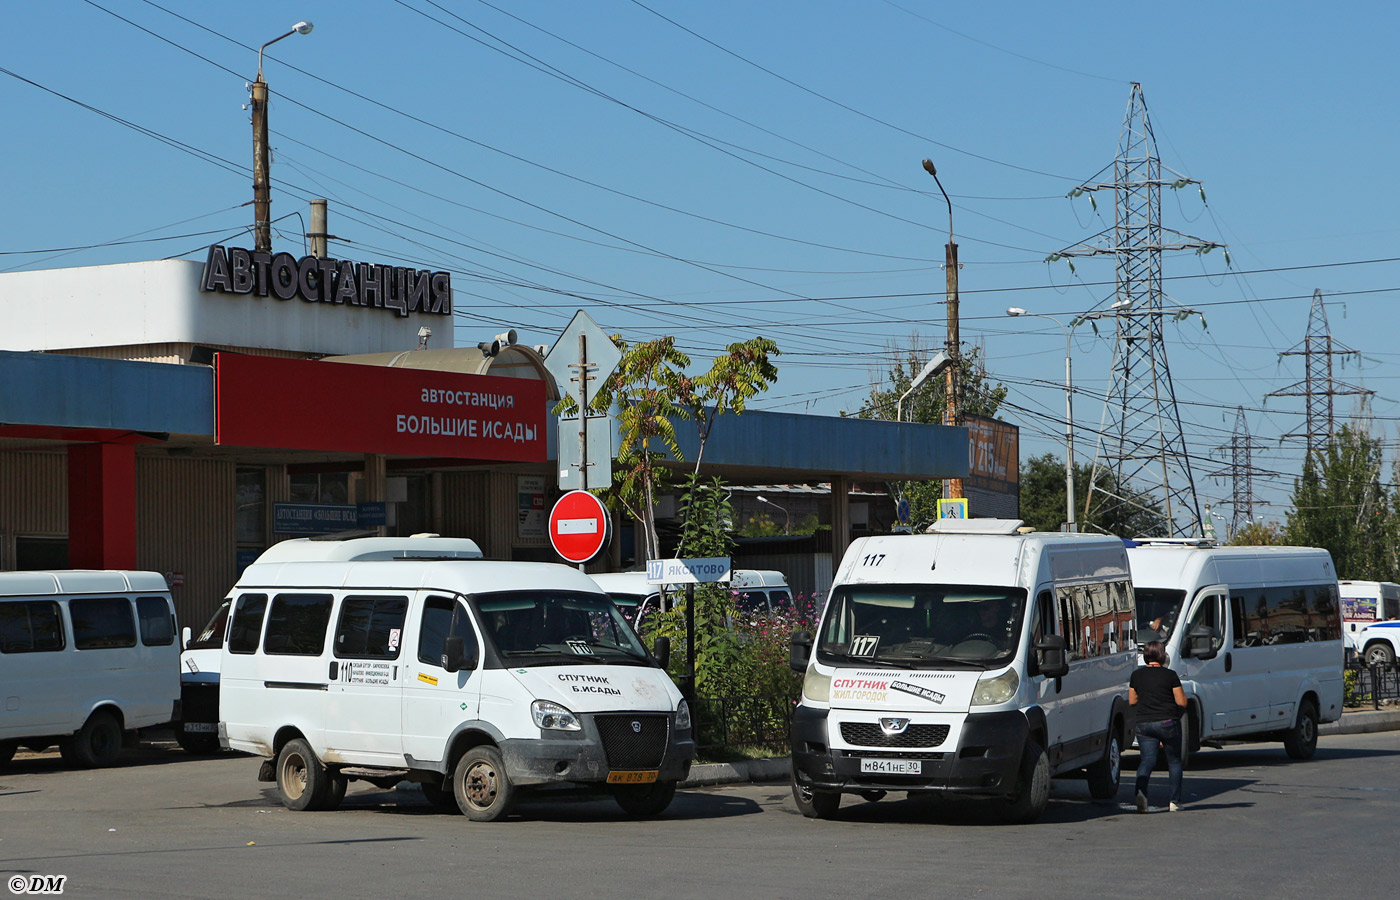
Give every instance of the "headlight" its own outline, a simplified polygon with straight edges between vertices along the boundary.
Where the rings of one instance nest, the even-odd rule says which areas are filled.
[[[537,700],[532,703],[531,710],[534,720],[539,728],[548,730],[577,731],[581,730],[581,724],[576,716],[562,705],[546,700]]]
[[[688,730],[692,727],[690,711],[686,701],[682,699],[677,707],[675,719],[675,727],[677,731]]]
[[[1014,668],[994,677],[980,679],[974,690],[971,701],[971,706],[997,705],[1011,700],[1015,695],[1019,686],[1019,679]]]
[[[829,703],[832,676],[821,674],[810,664],[804,676],[803,689],[803,697],[808,700],[821,703]]]

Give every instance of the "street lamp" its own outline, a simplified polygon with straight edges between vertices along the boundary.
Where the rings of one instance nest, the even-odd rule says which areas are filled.
[[[952,363],[946,351],[938,351],[925,365],[917,375],[912,379],[909,387],[900,397],[897,402],[897,422],[902,421],[902,405],[906,397],[920,386],[929,378],[937,375]]]
[[[297,23],[287,32],[265,43],[259,48],[257,77],[251,86],[252,121],[254,148],[254,166],[255,251],[271,253],[270,218],[270,192],[268,136],[268,88],[263,76],[263,55],[266,48],[279,41],[294,34],[309,34],[313,28],[313,23],[304,20]]]
[[[954,241],[953,224],[953,212],[951,202],[938,177],[934,162],[927,158],[922,161],[923,168],[933,177],[945,199],[948,209],[949,235],[945,250],[946,289],[947,293],[947,327],[946,350],[949,360],[946,378],[946,392],[945,425],[957,425],[959,420],[958,387],[958,370],[960,363],[960,343],[958,313],[958,268],[957,245]],[[948,498],[957,499],[963,496],[962,478],[953,478],[945,480],[945,493]]]
[[[768,499],[759,494],[756,498],[758,502],[774,506],[784,512],[786,518],[785,533],[790,535],[790,513],[786,508]]]
[[[1051,321],[1061,328],[1066,340],[1065,367],[1066,433],[1066,527],[1069,532],[1077,531],[1075,515],[1075,491],[1073,461],[1072,366],[1070,334],[1069,329],[1057,319],[1049,315],[1029,313],[1026,309],[1018,307],[1009,307],[1006,311],[1008,316],[1017,317],[1026,316],[1046,319]]]

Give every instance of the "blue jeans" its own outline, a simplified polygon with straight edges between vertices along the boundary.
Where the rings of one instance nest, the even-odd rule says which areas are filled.
[[[1170,802],[1180,804],[1183,765],[1181,755],[1182,733],[1179,721],[1175,720],[1137,722],[1135,727],[1140,756],[1136,779],[1136,792],[1147,796],[1149,778],[1156,766],[1160,747],[1165,750],[1169,772]]]

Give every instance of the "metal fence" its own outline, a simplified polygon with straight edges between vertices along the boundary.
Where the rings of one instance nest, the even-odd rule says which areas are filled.
[[[694,710],[698,750],[713,751],[750,746],[769,746],[777,750],[785,750],[789,740],[791,720],[797,697],[793,695],[780,694],[761,696],[703,697],[697,699]]]
[[[1377,709],[1385,702],[1395,703],[1400,700],[1400,664],[1392,664],[1388,666],[1368,665],[1359,662],[1345,666],[1345,670],[1350,703],[1358,705],[1367,705]]]

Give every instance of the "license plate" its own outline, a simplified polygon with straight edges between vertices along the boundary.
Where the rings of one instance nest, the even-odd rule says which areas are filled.
[[[218,726],[214,723],[187,722],[183,724],[183,730],[188,733],[215,733]]]
[[[919,760],[891,759],[874,759],[862,758],[860,762],[860,772],[865,773],[896,775],[922,775],[922,768],[923,762]]]
[[[656,781],[658,776],[658,770],[639,770],[637,771],[616,771],[610,772],[607,778],[607,783],[620,784],[635,784],[652,783]]]

